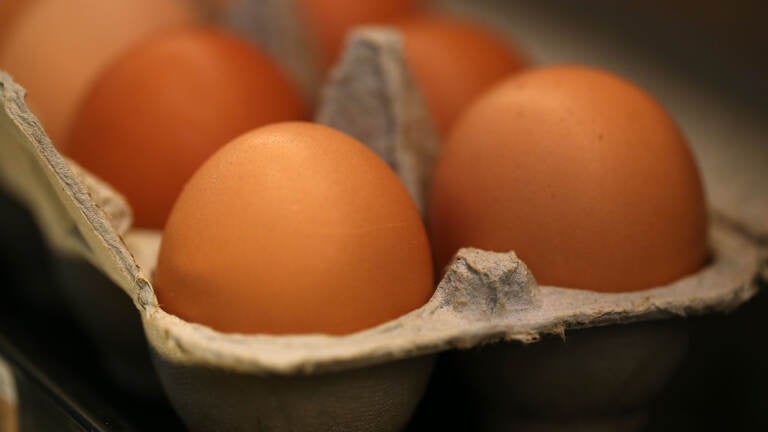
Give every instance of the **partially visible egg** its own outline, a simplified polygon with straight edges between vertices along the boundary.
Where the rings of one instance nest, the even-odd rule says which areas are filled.
[[[442,268],[459,248],[469,246],[496,251],[514,251],[527,263],[540,284],[604,291],[625,291],[643,289],[668,283],[699,270],[707,260],[706,208],[700,176],[683,134],[663,107],[639,87],[608,72],[580,66],[562,66],[533,70],[504,81],[475,102],[456,124],[437,164],[433,179],[429,215],[430,234],[437,264]]]
[[[296,0],[297,11],[306,26],[311,40],[319,50],[323,61],[325,65],[332,65],[338,58],[348,32],[357,26],[369,24],[380,24],[399,19],[418,10],[421,2],[417,0],[382,0],[370,1],[348,0]]]
[[[319,333],[344,334],[371,327],[400,316],[425,304],[433,292],[432,262],[427,236],[418,212],[405,188],[387,164],[361,143],[336,130],[316,124],[294,122],[266,126],[235,139],[210,158],[189,181],[175,205],[164,232],[156,273],[155,288],[161,308],[188,321],[203,324],[224,332],[281,334]]]
[[[3,45],[5,39],[5,35],[12,26],[12,24],[18,14],[26,7],[33,3],[33,1],[27,0],[3,0],[0,4],[0,50]]]
[[[12,0],[0,12],[0,69],[6,70],[25,88],[39,111],[35,112],[54,143],[61,148],[68,132],[74,113],[88,88],[99,73],[126,48],[157,32],[196,21],[196,11],[188,0]]]
[[[9,432],[16,432],[20,430],[19,427],[18,410],[17,403],[13,403],[3,395],[0,398],[0,431]],[[15,392],[15,386],[10,388]],[[12,381],[10,385],[16,385]]]
[[[188,28],[151,38],[125,53],[100,76],[85,99],[76,117],[68,144],[68,155],[124,193],[133,208],[137,227],[162,228],[173,204],[186,181],[207,158],[231,139],[253,128],[274,122],[303,119],[305,110],[298,90],[264,51],[229,33],[205,28]]]
[[[446,134],[458,116],[476,97],[503,78],[522,69],[526,62],[525,57],[511,42],[503,39],[488,28],[467,19],[435,14],[420,14],[401,20],[396,24],[403,35],[407,62],[422,93],[436,127],[441,134]]]

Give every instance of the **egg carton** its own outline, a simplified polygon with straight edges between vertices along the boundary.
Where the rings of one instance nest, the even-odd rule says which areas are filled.
[[[678,321],[661,319],[730,310],[755,295],[754,277],[765,265],[760,224],[766,220],[766,200],[751,192],[750,211],[713,213],[710,231],[713,259],[704,270],[667,286],[626,294],[604,294],[538,285],[523,263],[513,255],[467,249],[459,252],[427,305],[397,320],[348,336],[277,336],[223,334],[164,313],[158,306],[150,285],[162,233],[131,229],[130,210],[118,192],[57,154],[34,118],[22,103],[22,91],[3,75],[3,112],[0,148],[0,179],[34,210],[48,238],[62,258],[58,261],[68,307],[101,344],[103,356],[126,387],[144,396],[158,393],[158,385],[146,360],[151,354],[169,397],[192,430],[252,430],[258,426],[268,430],[397,430],[408,421],[426,386],[436,354],[484,345],[485,349],[462,351],[457,362],[478,396],[487,403],[488,428],[619,430],[630,430],[643,424],[646,404],[675,370],[685,352],[686,329]],[[316,120],[353,135],[377,152],[398,174],[422,211],[438,142],[416,88],[404,64],[398,32],[381,28],[359,31],[348,44],[346,54],[325,87]],[[231,9],[211,9],[210,15],[270,50],[301,84],[309,100],[314,99],[319,76],[291,2],[235,0]],[[568,337],[568,345],[549,340],[521,348],[548,334],[560,335],[577,327],[591,329]],[[538,413],[532,420],[509,414],[510,407]],[[723,209],[722,200],[713,203],[717,210]]]
[[[166,393],[192,430],[341,430],[374,431],[399,430],[407,423],[426,388],[436,355],[451,350],[489,346],[469,353],[460,363],[492,407],[489,424],[555,430],[567,417],[566,430],[579,423],[610,430],[628,430],[643,423],[645,404],[675,369],[685,351],[685,332],[675,320],[648,325],[648,321],[731,310],[756,294],[755,277],[765,267],[765,257],[757,242],[714,217],[710,227],[711,262],[701,271],[664,286],[636,292],[612,294],[537,285],[535,278],[514,252],[500,253],[464,248],[455,256],[428,303],[414,312],[371,329],[344,336],[310,335],[284,336],[227,334],[169,315],[158,304],[151,283],[162,233],[130,229],[131,211],[118,192],[59,155],[23,101],[24,91],[1,73],[2,109],[0,128],[0,180],[33,210],[53,247],[68,256],[88,261],[105,275],[104,283],[87,284],[82,277],[73,277],[72,296],[81,304],[74,308],[95,326],[104,328],[110,351],[136,353],[145,338]],[[436,150],[435,136],[403,59],[401,37],[393,30],[374,28],[357,31],[324,90],[317,120],[352,134],[370,146],[396,170],[421,209]],[[550,334],[561,335],[568,329],[603,327],[575,341],[576,347],[554,356],[521,355],[518,348]],[[624,383],[625,400],[615,401],[604,371],[589,367],[601,356],[616,359],[608,379]],[[503,408],[528,403],[553,415],[530,422],[506,415]],[[592,388],[591,396],[576,402],[557,399],[569,385]],[[129,324],[139,315],[144,332]],[[134,304],[133,319],[124,304],[128,298]],[[544,365],[531,370],[523,365],[545,360]],[[650,360],[640,352],[655,353]]]

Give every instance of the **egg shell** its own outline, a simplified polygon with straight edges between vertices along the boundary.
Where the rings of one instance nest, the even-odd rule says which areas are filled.
[[[100,263],[96,266],[119,284],[110,287],[118,292],[123,289],[138,306],[142,319],[146,321],[146,306],[153,300],[146,280],[151,280],[152,248],[156,247],[158,234],[151,234],[138,241],[131,233],[125,240],[132,257],[115,238],[106,218],[100,215],[77,180],[69,175],[67,164],[57,159],[32,115],[19,107],[24,106],[18,94],[9,95],[4,89],[3,102],[12,101],[0,110],[0,180],[33,208],[39,219],[48,221],[42,225],[54,247],[75,251],[85,259]],[[259,373],[243,372],[243,364],[254,366],[254,358],[242,354],[259,348],[249,347],[247,339],[227,346],[215,345],[209,348],[203,344],[192,345],[197,361],[186,356],[177,361],[168,353],[164,358],[175,365],[192,364],[188,369],[209,369],[206,365],[198,368],[194,364],[209,364],[216,369],[229,371],[241,379],[285,369],[274,364],[284,365],[286,358],[282,355],[267,367],[258,362]],[[745,209],[737,205],[726,208],[731,216],[741,217],[738,231],[746,231],[753,235],[760,230],[741,230],[742,227],[752,227],[749,216],[765,216],[765,212],[760,213],[763,186],[749,189],[749,185],[766,185],[765,170],[740,172],[740,179],[747,177],[752,181],[746,185],[732,181],[731,177],[717,174],[732,172],[725,157],[722,171],[711,171],[712,184],[722,184],[721,196],[728,196],[728,187],[733,187],[731,200],[741,196],[753,197],[745,205],[749,207],[749,212],[740,213]],[[730,229],[732,220],[715,217],[712,223],[717,239],[731,239],[722,243],[716,239],[717,250],[731,251],[736,260],[749,261],[756,257],[765,272],[765,255],[761,258],[754,241],[758,236],[747,239]],[[640,318],[628,316],[626,308],[613,309],[614,303],[610,296],[597,296],[612,307],[593,309],[563,324],[568,327],[589,326],[615,323],[617,332],[623,331],[625,321]],[[699,312],[708,313],[730,309],[747,300],[753,291],[750,286],[741,286],[726,299],[716,298],[707,300],[712,308],[698,302],[689,309],[661,308],[674,315]],[[442,328],[437,336],[440,341],[438,351],[448,347],[466,348],[476,344],[479,340],[459,335],[446,335]],[[632,310],[649,306],[640,316],[658,318],[664,313],[654,309],[655,305],[648,303],[656,297],[652,295],[647,298],[638,298],[628,308]],[[341,369],[350,369],[350,347],[330,353],[328,362]],[[394,357],[403,358],[418,354],[409,350],[419,344],[410,338],[404,343],[395,344],[391,341],[386,344],[395,352]],[[310,353],[305,353],[310,360],[301,367],[289,366],[287,373],[299,379],[315,369],[317,359]],[[539,393],[535,396],[557,397],[560,387],[533,382],[526,391]],[[625,430],[634,425],[633,418],[612,421],[606,418],[608,430]],[[242,392],[242,387],[235,385],[219,386],[213,383],[203,391],[209,397],[215,391]],[[447,303],[472,305],[477,298],[473,293],[453,299],[439,298]],[[744,155],[759,161],[766,155],[753,146]],[[179,322],[177,326],[171,325],[170,334],[178,335],[189,326]],[[514,336],[529,342],[536,338],[534,334]],[[228,335],[214,334],[210,340],[233,339]],[[154,340],[161,341],[168,335],[163,328]],[[322,340],[320,345],[325,348],[337,341]],[[515,305],[522,297],[521,290],[515,290]],[[487,332],[496,332],[498,338],[502,338],[500,328],[487,329]],[[488,293],[493,294],[500,285],[490,284]],[[599,375],[585,381],[597,386]],[[138,273],[134,266],[137,261],[146,272]],[[571,355],[567,348],[559,355],[567,359]],[[733,149],[740,149],[743,143],[732,141]],[[265,342],[271,344],[285,339],[276,337]],[[471,325],[473,320],[447,326]],[[105,344],[119,344],[125,341],[107,340]],[[168,352],[173,352],[174,342],[168,342]],[[590,333],[600,330],[594,327],[583,330]],[[543,425],[534,423],[526,425],[534,429]],[[595,313],[603,318],[597,321],[591,320]],[[233,366],[232,357],[238,357],[240,362]],[[476,286],[487,287],[486,282],[478,281]],[[478,302],[477,309],[483,309],[486,303]],[[703,280],[701,286],[717,282]],[[549,330],[559,333],[563,331],[563,327]],[[184,376],[177,376],[179,384],[184,382]],[[717,201],[714,206],[722,208],[722,201]],[[270,351],[265,356],[270,359],[275,353]],[[586,298],[583,303],[590,303],[594,298]],[[301,394],[293,394],[292,398],[302,398]],[[104,325],[103,320],[90,325]],[[369,352],[361,356],[367,359],[371,356]],[[730,150],[723,147],[722,152],[728,154]],[[205,398],[201,398],[201,403],[211,402]],[[392,327],[399,328],[397,319]],[[517,345],[524,349],[532,345]],[[462,313],[473,312],[464,308]],[[620,303],[626,298],[618,296]],[[10,82],[4,77],[0,82]],[[688,304],[685,300],[677,306]],[[545,431],[551,425],[544,424]],[[663,357],[658,361],[669,361]],[[356,345],[356,339],[349,344]],[[140,273],[147,277],[137,277]],[[94,308],[102,307],[94,303]],[[177,397],[185,397],[177,392]],[[526,19],[524,14],[519,18]]]
[[[0,397],[0,430],[11,432],[15,432],[18,431],[18,411],[17,407],[4,398]]]
[[[124,193],[135,210],[136,226],[148,228],[162,228],[174,203],[186,182],[204,161],[228,141],[253,128],[280,121],[299,120],[305,115],[305,108],[296,89],[267,53],[229,32],[209,27],[187,27],[147,39],[127,51],[108,67],[94,83],[77,112],[67,144],[67,154],[84,166],[107,179]],[[193,94],[202,105],[188,102]],[[144,178],[144,182],[133,182],[135,175]],[[218,116],[210,116],[205,108],[216,112]]]
[[[207,11],[208,19],[213,23],[223,26],[237,33],[268,51],[287,73],[289,73],[300,88],[307,102],[313,104],[317,94],[317,89],[322,79],[322,74],[306,29],[297,14],[295,2],[290,0],[197,0]]]
[[[321,93],[321,102],[314,121],[343,131],[364,143],[381,157],[396,172],[423,214],[430,178],[438,148],[437,136],[409,70],[403,67],[402,37],[390,28],[364,27],[357,31],[353,32],[345,54],[333,69]]]
[[[432,12],[408,16],[393,23],[402,35],[405,55],[410,70],[415,78],[435,126],[441,136],[447,135],[462,112],[486,90],[497,82],[523,69],[527,63],[525,56],[512,42],[503,38],[486,25],[463,17]]]
[[[226,333],[300,334],[312,333],[347,334],[388,321],[423,305],[433,292],[432,260],[425,228],[411,199],[393,171],[364,144],[332,128],[308,122],[284,122],[257,128],[231,141],[208,159],[187,182],[164,228],[154,287],[164,310],[190,322],[201,323]],[[200,245],[218,245],[214,249]]]
[[[0,46],[2,46],[5,40],[6,35],[13,21],[22,10],[27,6],[31,4],[31,2],[27,0],[7,0],[0,3]]]
[[[36,113],[45,119],[47,131],[57,145],[63,146],[76,110],[82,98],[94,79],[122,51],[146,37],[179,26],[198,21],[197,11],[189,0],[126,0],[106,2],[98,0],[25,0],[26,4],[15,9],[0,38],[0,68],[6,69],[30,90],[30,95],[37,108]],[[51,74],[55,74],[57,79],[51,79]]]
[[[720,305],[720,307],[729,307],[734,305],[734,304],[744,300],[750,293],[749,287],[744,287],[745,291],[737,291],[738,294],[733,297],[729,297],[729,301],[724,302],[722,298],[715,300],[709,300],[714,302]],[[345,369],[350,367],[350,363],[344,363],[343,361],[339,362],[340,358],[338,352],[331,352],[330,355],[330,359],[326,359],[327,364],[334,364],[330,368],[331,371],[337,368]],[[146,290],[146,286],[143,285],[140,280],[135,280],[135,282],[129,284],[128,286],[137,286],[141,287],[144,286],[144,288],[140,288],[140,290],[135,292],[136,298],[141,299],[147,301],[152,298],[146,296],[150,295]],[[466,347],[478,343],[478,339],[474,339],[466,340],[467,339],[462,340],[458,338],[448,338],[452,340],[447,345],[452,346]],[[524,291],[520,292],[521,291],[515,291],[513,297],[517,300],[512,304],[519,306],[520,300],[526,298]],[[466,299],[462,300],[451,300],[445,301],[447,300],[442,299],[442,304],[460,304],[458,305],[465,304],[463,305],[470,304],[471,307],[471,303],[467,303]],[[517,337],[526,340],[528,340],[536,337],[535,334],[531,334],[519,335],[518,333]],[[651,315],[656,317],[659,312],[656,305],[652,305],[649,310],[647,308],[645,313],[649,313],[652,309],[655,313]],[[235,348],[231,346],[228,348],[220,348],[222,347],[216,348],[214,346],[214,351],[222,352],[223,351],[225,352],[229,350],[233,350]],[[607,313],[609,322],[613,319],[616,319],[616,315],[621,312],[620,311],[612,313]],[[634,307],[635,307],[639,304],[649,307],[647,299],[643,299],[636,303]],[[310,371],[317,370],[313,367],[308,370],[300,368],[298,369],[288,369],[296,372],[302,369],[306,374]],[[601,311],[597,313],[600,317],[606,315],[606,312],[599,307],[597,309]],[[594,299],[585,299],[584,303],[594,305]],[[164,331],[160,331],[160,337],[167,337],[168,333],[165,329]],[[572,323],[570,324],[581,325],[590,325],[583,322],[577,321],[578,324]],[[209,358],[208,362],[209,361],[213,361],[217,364],[221,359],[215,360]],[[466,279],[461,282],[465,285],[469,282]],[[451,327],[449,326],[445,326],[444,324],[439,326],[441,328]],[[470,312],[466,309],[460,311],[464,313]],[[693,306],[694,310],[703,306]],[[202,348],[201,344],[199,349],[207,350],[210,348]],[[229,368],[238,369],[235,367],[230,364]],[[165,357],[173,357],[168,355],[170,353],[166,353]],[[227,335],[218,335],[220,336],[224,336],[225,339],[227,339]],[[686,311],[678,311],[675,313],[682,313]],[[258,369],[263,371],[263,365]],[[624,315],[624,319],[632,319],[625,316]],[[315,354],[319,351],[315,350],[312,350]],[[172,343],[171,346],[176,346],[176,343]],[[304,355],[310,355],[311,356],[310,352]],[[329,341],[323,341],[323,343],[327,343]],[[582,316],[581,319],[587,319]],[[297,366],[294,362],[294,368]],[[111,244],[111,242],[107,242],[107,244]],[[102,244],[103,247],[103,243],[95,243],[98,244]],[[485,284],[481,282],[481,286]],[[524,306],[526,302],[522,302]],[[170,324],[172,328],[174,324]],[[443,333],[442,337],[446,337]],[[259,351],[264,352],[260,348]],[[325,367],[329,367],[326,363]],[[704,307],[706,310],[707,308],[705,305]],[[80,214],[78,211],[76,214]],[[139,285],[133,285],[137,283]],[[612,301],[608,302],[612,304]],[[570,308],[573,305],[569,305]],[[507,310],[506,308],[501,310]],[[434,315],[433,313],[428,315]],[[477,320],[473,320],[474,323]],[[182,327],[185,327],[182,323]],[[355,346],[355,343],[351,344]],[[313,359],[316,361],[319,359]],[[172,318],[170,321],[173,322]],[[73,238],[69,240],[74,240]],[[736,247],[741,247],[740,245]],[[733,292],[729,294],[734,294]],[[594,322],[590,324],[595,324]],[[466,323],[462,325],[463,327]],[[281,337],[277,339],[282,339]],[[592,311],[595,313],[595,310]],[[178,362],[178,359],[175,360]],[[497,267],[497,265],[493,267]],[[499,337],[498,335],[495,337]],[[402,353],[399,355],[403,355]],[[80,239],[77,240],[80,241]],[[136,248],[136,246],[133,247]],[[664,308],[661,309],[664,310]]]
[[[146,334],[158,360],[177,366],[178,375],[166,370],[163,375],[166,388],[176,388],[194,377],[198,371],[213,368],[246,377],[288,376],[299,381],[322,374],[349,371],[424,356],[456,348],[467,348],[499,340],[534,342],[543,334],[561,334],[564,330],[729,310],[748,300],[756,291],[753,281],[763,258],[754,242],[717,223],[710,227],[714,260],[701,272],[664,287],[624,294],[607,294],[553,287],[539,287],[523,262],[512,253],[492,253],[476,250],[462,250],[440,283],[434,296],[427,305],[403,317],[371,329],[343,337],[243,335],[223,334],[202,326],[191,324],[165,313],[158,307],[150,283],[151,268],[139,269],[134,259],[90,199],[80,183],[73,178],[68,167],[46,140],[35,120],[23,108],[19,91],[6,77],[4,125],[17,139],[4,141],[30,164],[29,176],[48,176],[53,184],[67,185],[60,190],[43,180],[29,197],[38,211],[51,201],[60,210],[68,211],[72,217],[54,221],[47,229],[53,231],[81,230],[91,252],[82,255],[97,262],[134,301],[140,310]],[[247,396],[238,385],[222,383],[205,389],[205,395],[192,397],[177,391],[169,394],[179,406],[193,400],[203,404],[210,400],[210,394],[230,395],[239,392],[242,399],[252,396],[255,403],[259,400],[257,390]],[[358,413],[337,405],[338,412],[354,418]],[[538,389],[550,393],[559,390],[556,386]],[[403,366],[399,373],[407,375],[413,371]],[[67,241],[82,241],[69,235]],[[660,361],[667,361],[668,356],[660,356]],[[393,110],[394,103],[384,101]],[[345,382],[352,389],[355,382]],[[295,394],[297,400],[307,395]]]
[[[601,291],[628,291],[661,285],[701,269],[707,258],[707,213],[700,175],[686,139],[670,115],[654,98],[638,86],[605,70],[578,65],[564,65],[529,69],[500,82],[470,105],[455,125],[443,146],[432,177],[428,223],[437,269],[442,268],[460,247],[469,246],[498,251],[514,248],[535,273],[540,283]]]
[[[348,33],[357,26],[386,23],[412,14],[420,9],[422,1],[418,0],[384,0],[376,1],[338,0],[294,0],[295,11],[307,29],[315,47],[320,53],[319,60],[326,66],[335,64],[340,56]]]

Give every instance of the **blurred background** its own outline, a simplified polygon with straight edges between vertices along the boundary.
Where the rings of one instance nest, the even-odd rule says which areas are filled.
[[[631,0],[618,2],[609,0],[591,0],[575,2],[564,0],[546,0],[534,2],[499,0],[481,0],[502,9],[532,10],[532,16],[544,15],[570,28],[571,23],[586,32],[594,32],[623,46],[634,54],[653,57],[664,63],[664,67],[683,72],[688,78],[701,80],[712,87],[724,90],[723,95],[730,94],[765,107],[768,85],[764,78],[768,72],[768,58],[762,54],[768,41],[765,24],[766,3],[758,0],[710,1],[676,0],[663,1],[649,0]],[[557,28],[549,30],[557,33]]]

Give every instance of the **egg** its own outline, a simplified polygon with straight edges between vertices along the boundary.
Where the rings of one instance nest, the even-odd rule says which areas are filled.
[[[33,3],[32,1],[26,0],[5,0],[0,3],[0,48],[2,47],[5,39],[5,36],[16,17],[25,7]]]
[[[446,134],[458,115],[478,96],[492,85],[511,74],[520,70],[525,66],[526,60],[518,48],[509,41],[503,39],[488,28],[467,19],[438,14],[421,14],[397,21],[397,27],[403,35],[407,63],[425,100],[433,121],[439,133]]]
[[[401,18],[418,10],[421,2],[417,0],[384,0],[370,1],[348,0],[296,0],[296,8],[299,16],[308,30],[308,34],[315,46],[319,50],[322,61],[326,66],[334,64],[338,57],[348,32],[357,26],[369,24],[377,24],[386,23]]]
[[[0,12],[0,68],[7,71],[27,90],[37,109],[35,113],[41,120],[46,131],[56,146],[62,147],[77,108],[88,88],[101,71],[125,49],[153,34],[197,20],[196,11],[189,0],[12,0]]]
[[[6,395],[0,395],[0,431],[14,432],[19,430],[18,410],[17,403],[12,402],[4,397]],[[12,380],[11,382],[3,384],[10,389],[3,391],[16,391],[15,384]],[[15,396],[15,392],[11,394]]]
[[[430,196],[429,221],[431,241],[438,266],[445,266],[458,248],[471,246],[494,251],[514,251],[525,261],[540,284],[603,291],[632,291],[666,284],[701,269],[708,258],[705,201],[699,172],[683,134],[665,109],[641,88],[609,72],[581,66],[556,66],[532,70],[508,79],[481,96],[457,122],[436,165]]]
[[[425,304],[434,290],[431,254],[425,229],[415,206],[403,185],[382,159],[353,138],[328,127],[310,123],[290,122],[263,127],[237,138],[211,157],[190,179],[174,207],[163,235],[156,273],[155,290],[162,309],[187,321],[204,324],[224,332],[282,334],[322,333],[343,334],[371,327],[402,315]]]
[[[204,28],[189,28],[168,33],[149,39],[125,53],[98,78],[76,115],[68,145],[68,155],[105,180],[126,196],[134,211],[136,225],[145,228],[162,228],[169,212],[184,184],[205,160],[228,141],[253,128],[274,122],[303,119],[305,110],[298,90],[263,50],[227,32]]]

